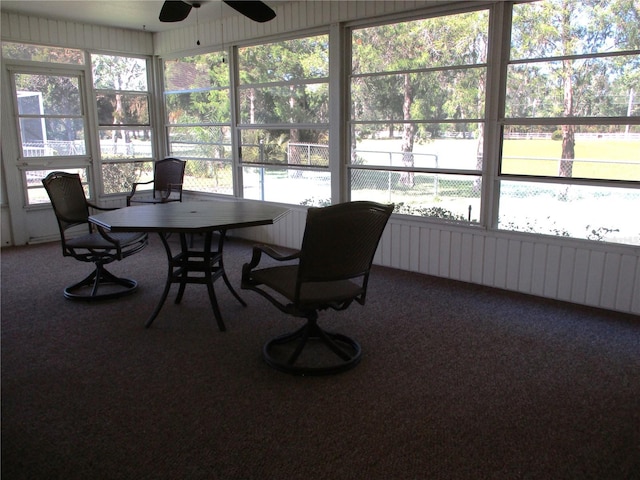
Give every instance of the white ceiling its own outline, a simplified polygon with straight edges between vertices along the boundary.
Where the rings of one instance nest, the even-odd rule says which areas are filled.
[[[198,10],[192,9],[186,20],[176,23],[161,23],[158,18],[164,0],[103,0],[99,1],[91,0],[0,0],[0,10],[8,12],[15,12],[47,18],[138,30],[143,30],[154,32],[164,31],[196,24],[196,19],[200,22],[211,21],[240,14],[219,0],[200,0],[201,6]],[[265,2],[275,9],[275,4],[282,2],[269,0]]]

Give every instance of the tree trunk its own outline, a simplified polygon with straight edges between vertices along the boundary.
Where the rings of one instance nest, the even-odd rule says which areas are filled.
[[[559,166],[559,176],[564,177],[572,177],[573,169],[573,160],[575,157],[575,125],[562,125],[562,147],[561,158]],[[573,70],[572,59],[563,59],[562,73],[563,89],[564,93],[563,112],[564,117],[569,118],[573,116]],[[571,51],[570,45],[572,41],[570,29],[571,11],[565,3],[562,12],[562,31],[561,35],[563,48],[566,53]]]
[[[296,153],[286,160],[291,164],[303,164],[302,159],[300,155],[299,146],[296,146],[292,151]],[[289,102],[290,112],[294,112],[296,105],[295,90],[295,86],[291,85],[290,88],[290,97]],[[297,144],[300,140],[300,134],[299,129],[295,128],[296,129],[290,129],[290,134],[289,143]],[[298,178],[302,177],[302,170],[289,170],[289,178]],[[295,118],[290,118],[291,123],[295,123]]]
[[[414,167],[414,158],[413,151],[415,132],[415,124],[411,123],[404,123],[403,136],[401,150],[403,154],[402,160],[405,167]],[[409,74],[404,74],[404,90],[403,113],[404,120],[411,120],[411,108],[413,100],[413,89],[410,81]],[[412,188],[415,182],[414,176],[414,172],[402,172],[400,179],[401,183],[406,186]]]
[[[485,126],[484,122],[478,122],[476,154],[476,170],[483,171],[484,142],[484,130]],[[484,74],[482,74],[478,85],[478,95],[477,99],[479,107],[482,104],[486,95],[486,88],[485,90],[486,79]],[[482,176],[480,175],[474,182],[474,192],[480,195],[482,184]]]
[[[249,91],[249,100],[250,104],[249,109],[250,116],[249,121],[250,124],[255,124],[255,89],[251,88]]]
[[[561,158],[559,168],[559,175],[562,177],[572,177],[573,169],[573,161],[575,157],[575,125],[562,125],[562,147]],[[573,117],[573,97],[572,74],[572,68],[569,61],[565,61],[563,84],[564,84],[564,117]]]

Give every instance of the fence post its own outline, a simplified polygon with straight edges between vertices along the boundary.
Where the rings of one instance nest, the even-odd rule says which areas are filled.
[[[434,176],[434,196],[438,196],[439,184],[439,177],[437,172]],[[435,168],[439,168],[438,159],[438,155],[434,155],[435,159]]]
[[[391,176],[391,168],[388,173],[388,200],[390,204],[391,202]],[[392,152],[388,152],[389,158],[389,163],[390,169],[392,166]]]
[[[260,198],[263,202],[265,199],[265,179],[264,166],[261,166],[259,172],[260,170]],[[264,142],[261,138],[259,141],[259,162],[263,164],[264,158]]]

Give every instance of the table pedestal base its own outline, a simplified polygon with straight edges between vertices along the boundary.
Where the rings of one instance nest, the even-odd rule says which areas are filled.
[[[164,290],[158,304],[144,326],[149,328],[159,313],[168,295],[172,283],[179,283],[179,288],[175,301],[176,305],[181,302],[187,283],[206,284],[212,308],[220,331],[226,330],[218,304],[214,289],[213,282],[221,276],[227,287],[235,297],[245,307],[245,302],[233,288],[224,270],[223,257],[223,248],[226,231],[219,231],[219,236],[217,250],[211,250],[213,232],[205,232],[204,237],[204,245],[202,251],[190,250],[185,233],[180,233],[180,241],[181,249],[180,253],[173,255],[165,234],[161,233],[159,235],[165,249],[168,261],[168,274]]]

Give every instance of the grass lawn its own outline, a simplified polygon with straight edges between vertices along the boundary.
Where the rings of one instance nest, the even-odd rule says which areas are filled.
[[[580,140],[576,141],[573,177],[629,180],[640,181],[640,142],[629,140]],[[524,174],[554,176],[558,174],[559,160],[561,152],[561,141],[535,139],[529,140],[519,139],[517,140],[505,140],[503,147],[503,159],[502,172],[512,174]]]

